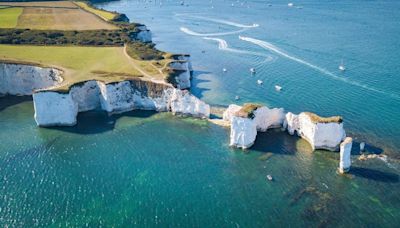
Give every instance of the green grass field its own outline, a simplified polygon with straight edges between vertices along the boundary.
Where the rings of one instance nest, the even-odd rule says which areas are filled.
[[[73,84],[79,82],[93,79],[108,82],[119,81],[135,77],[140,77],[144,74],[140,73],[131,59],[126,56],[123,51],[123,47],[90,47],[68,46],[34,46],[12,45],[0,45],[0,61],[5,60],[13,62],[27,62],[47,66],[55,67],[64,70],[64,76],[65,81],[59,90],[66,90]]]
[[[16,27],[17,23],[18,23],[18,19],[21,14],[23,10],[23,8],[15,7],[11,7],[7,8],[0,8],[0,28],[12,28]]]
[[[81,8],[94,14],[97,15],[107,21],[110,21],[114,19],[117,15],[117,14],[103,10],[93,8],[84,2],[73,2],[76,4],[81,7]]]

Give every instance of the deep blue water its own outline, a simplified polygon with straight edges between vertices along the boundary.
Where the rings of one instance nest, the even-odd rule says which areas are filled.
[[[276,129],[259,135],[253,148],[245,152],[228,147],[229,130],[202,120],[175,117],[167,113],[133,112],[109,117],[105,113],[91,112],[80,114],[77,126],[69,128],[37,128],[34,122],[32,101],[26,98],[6,97],[0,100],[0,226],[66,226],[209,227],[343,226],[396,227],[400,222],[399,165],[396,159],[359,161],[354,150],[352,172],[346,176],[336,175],[339,153],[323,151],[310,152],[310,147],[305,141]],[[185,1],[188,6],[182,6],[177,1],[152,1],[117,1],[99,5],[108,9],[126,13],[132,21],[144,23],[152,30],[158,49],[178,53],[190,53],[195,70],[193,93],[210,104],[225,105],[235,102],[234,97],[238,94],[242,99],[237,103],[257,102],[295,112],[312,111],[322,115],[343,115],[348,134],[356,138],[356,143],[366,140],[369,152],[384,153],[393,158],[398,157],[400,121],[400,86],[398,81],[400,48],[400,1],[308,1],[294,2],[294,7],[288,7],[285,1],[247,1],[243,3],[234,1],[199,1]],[[231,49],[220,50],[216,41],[185,33],[181,30],[210,35],[206,37],[224,39]],[[256,44],[238,39],[239,35],[257,40]],[[340,73],[338,67],[342,59],[348,69]],[[269,151],[273,156],[264,161],[259,158]],[[274,90],[275,84],[283,86],[281,93]],[[275,177],[273,182],[266,181],[267,173]],[[257,75],[251,76],[249,70],[253,66]],[[256,84],[257,78],[264,81],[263,87]],[[256,28],[247,25],[259,24]]]
[[[195,87],[193,92],[209,103],[224,105],[235,102],[235,94],[242,98],[239,103],[251,101],[263,103],[273,107],[281,107],[296,113],[307,110],[323,115],[343,115],[347,131],[361,140],[384,147],[394,153],[400,142],[400,84],[399,79],[400,61],[400,13],[400,1],[306,1],[294,2],[294,7],[288,7],[285,1],[184,1],[189,6],[181,6],[178,1],[117,1],[99,6],[126,13],[132,21],[146,24],[152,31],[158,48],[166,51],[191,54],[194,67],[198,71],[194,79]],[[270,43],[286,56],[239,39],[239,35]],[[218,49],[218,42],[202,39],[206,37],[224,39],[230,48],[252,53],[240,53]],[[189,35],[181,31],[182,27],[201,34],[222,33],[245,30],[231,35],[201,36]],[[243,28],[229,25],[229,21],[244,25],[259,24],[254,28]],[[338,67],[342,60],[348,70],[340,72]],[[257,70],[256,76],[251,77],[249,69],[253,67]],[[274,88],[275,84],[282,86],[283,90],[278,94]],[[261,88],[256,83],[257,79],[263,80],[264,84]],[[226,68],[229,72],[223,73],[222,68]]]

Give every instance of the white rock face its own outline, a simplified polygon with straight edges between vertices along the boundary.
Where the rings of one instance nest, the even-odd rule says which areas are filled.
[[[176,55],[176,60],[183,61],[187,62],[188,63],[188,67],[189,71],[193,71],[193,69],[190,58],[190,55],[178,55],[177,57]]]
[[[287,129],[289,134],[292,135],[294,135],[299,127],[298,115],[296,115],[290,112],[288,112],[285,117],[284,124],[283,122],[283,127]]]
[[[175,114],[189,115],[192,116],[202,118],[209,118],[210,112],[210,106],[196,97],[191,94],[187,91],[185,91],[174,89],[174,91],[171,98],[171,112]]]
[[[32,95],[33,91],[38,89],[42,89],[56,85],[62,82],[61,71],[51,68],[44,68],[35,66],[16,64],[0,63],[0,95]]]
[[[136,35],[136,39],[141,41],[142,42],[152,42],[152,35],[150,29],[149,31],[145,25],[142,25],[137,27],[139,31]]]
[[[231,146],[237,147],[239,148],[246,149],[252,146],[253,145],[257,135],[257,130],[255,122],[252,119],[233,116],[231,119],[230,145]]]
[[[34,94],[33,99],[35,106],[35,118],[38,125],[43,126],[64,125],[68,126],[76,124],[76,113],[100,108],[110,113],[119,113],[137,109],[143,110],[170,111],[175,114],[185,115],[203,118],[208,118],[210,114],[210,106],[194,96],[187,91],[178,90],[169,85],[152,82],[136,80],[137,81],[124,81],[116,83],[105,84],[101,82],[91,81],[72,86],[68,94],[64,94],[56,92],[45,91]],[[68,111],[63,109],[73,107]]]
[[[304,113],[300,113],[299,115],[295,115],[290,112],[286,114],[284,126],[287,128],[289,133],[293,135],[295,131],[301,137],[307,140],[312,146],[313,150],[318,149],[322,149],[334,151],[337,151],[340,143],[345,137],[346,135],[343,127],[343,123],[338,123],[334,122],[330,123],[314,123],[311,119],[308,114]]]
[[[186,61],[174,61],[170,63],[169,62],[169,67],[172,69],[177,71],[180,72],[176,78],[174,79],[176,80],[178,84],[178,88],[182,89],[186,89],[191,87],[191,76],[190,71],[191,73],[190,67],[189,69],[190,62]]]
[[[99,97],[100,93],[99,87],[97,81],[91,80],[93,81],[88,81],[80,85],[75,85],[71,88],[69,93],[71,94],[72,98],[78,105],[78,112],[82,112],[92,110],[100,107],[100,101]]]
[[[123,81],[118,83],[104,84],[100,83],[100,101],[102,109],[110,113],[119,113],[133,110],[134,106],[133,95],[134,91],[133,91],[129,81]]]
[[[276,108],[270,109],[264,106],[257,108],[254,112],[254,119],[234,116],[242,107],[234,104],[230,104],[223,114],[223,120],[231,122],[230,145],[235,146],[241,148],[248,148],[253,145],[257,135],[257,131],[267,131],[267,129],[278,127],[281,127],[284,119],[285,118],[284,109],[280,108]]]
[[[352,143],[352,139],[351,137],[347,137],[340,145],[340,156],[339,171],[340,173],[344,173],[349,171],[351,166],[351,155]]]
[[[78,111],[78,104],[73,100],[71,95],[67,93],[67,94],[45,91],[47,92],[38,92],[33,94],[34,105],[35,113],[35,120],[39,126],[72,126],[76,124],[76,119]]]
[[[255,114],[254,120],[256,124],[257,130],[263,132],[267,131],[267,129],[272,128],[281,127],[285,118],[285,113],[283,108],[276,108],[270,109],[264,106],[265,107],[261,107],[256,110],[255,109],[254,116]]]
[[[232,122],[232,118],[233,118],[235,113],[239,111],[239,110],[243,107],[235,104],[230,104],[232,105],[229,105],[227,109],[223,112],[223,120],[226,121]]]

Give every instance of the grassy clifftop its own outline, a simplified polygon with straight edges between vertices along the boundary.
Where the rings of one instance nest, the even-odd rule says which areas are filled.
[[[57,90],[67,90],[72,84],[90,80],[98,80],[106,82],[113,82],[141,77],[150,79],[163,80],[174,83],[173,79],[178,72],[169,69],[168,64],[178,56],[157,50],[153,43],[145,43],[134,39],[140,31],[139,24],[129,23],[120,14],[94,8],[84,2],[56,1],[40,2],[0,2],[0,26],[0,62],[29,64],[52,67],[64,70],[64,82]]]

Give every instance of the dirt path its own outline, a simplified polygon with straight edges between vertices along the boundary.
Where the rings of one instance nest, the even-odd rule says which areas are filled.
[[[128,55],[126,48],[127,48],[126,44],[125,44],[123,49],[124,55],[131,61],[129,61],[135,69],[145,76],[149,78],[150,79],[159,79],[160,75],[162,78],[163,77],[163,73],[162,75],[160,70],[159,70],[155,67],[160,73],[161,74],[157,76],[158,75],[152,75],[143,70],[135,61],[133,58]]]

